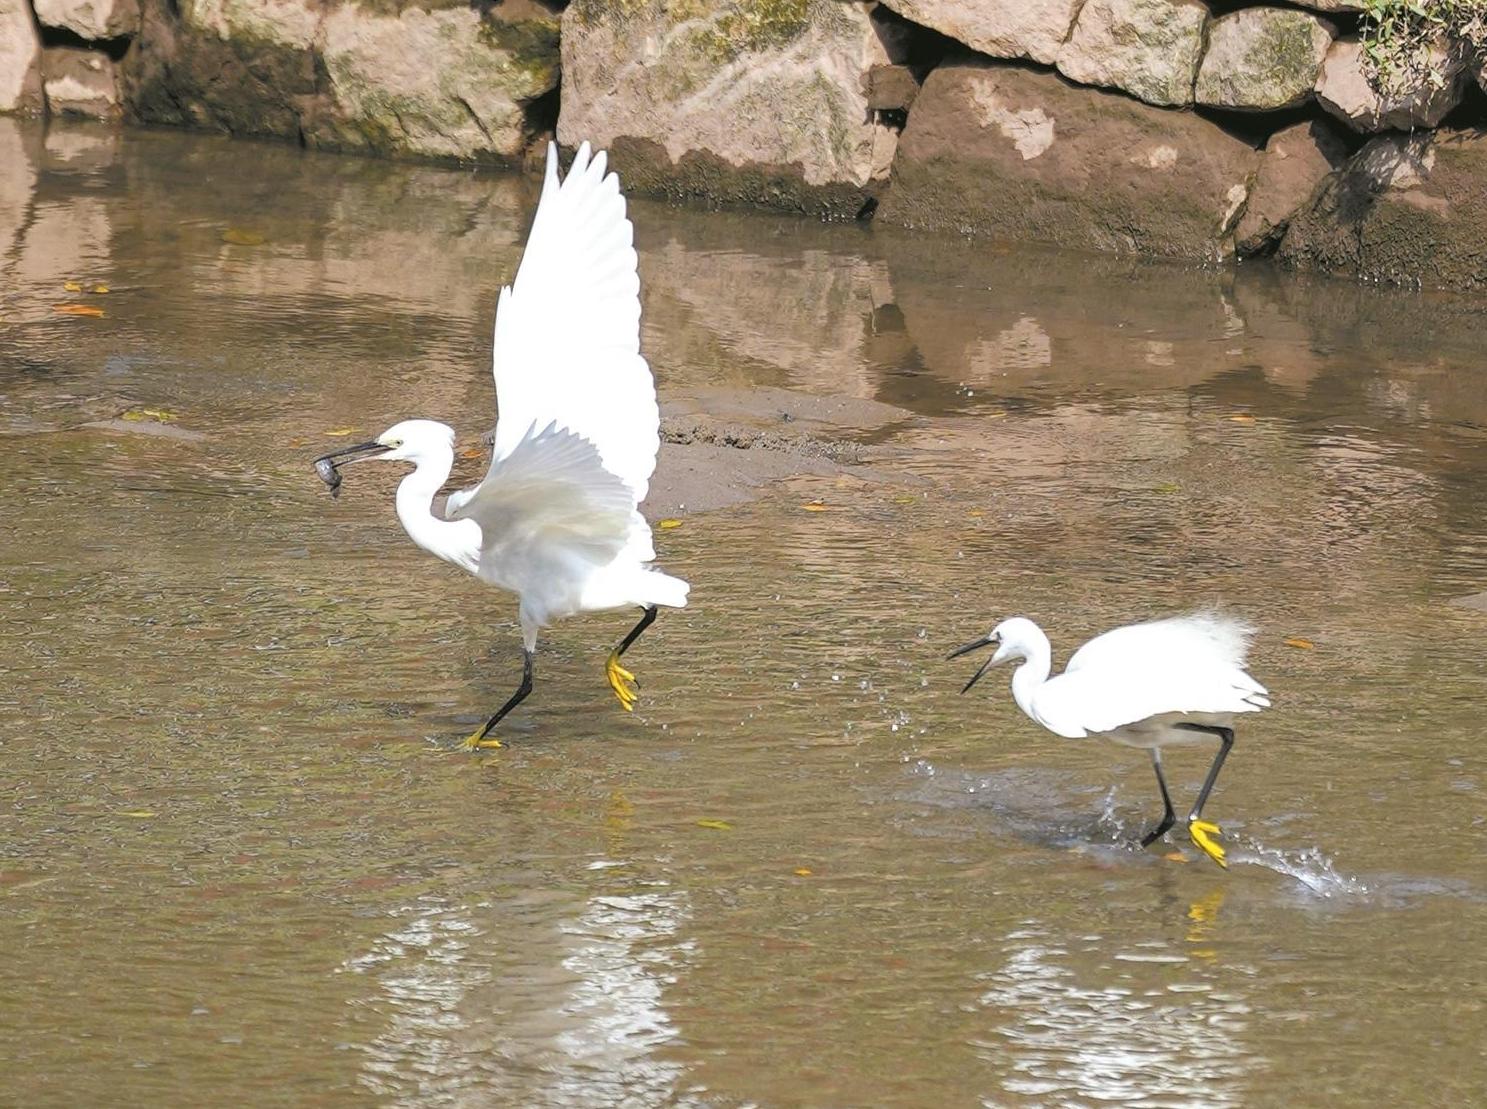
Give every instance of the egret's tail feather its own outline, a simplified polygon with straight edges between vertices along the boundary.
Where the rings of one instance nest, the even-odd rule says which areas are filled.
[[[644,603],[680,608],[686,605],[690,588],[689,582],[656,570],[647,570],[643,579],[645,594]]]

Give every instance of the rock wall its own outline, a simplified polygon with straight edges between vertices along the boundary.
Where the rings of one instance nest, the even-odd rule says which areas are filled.
[[[489,163],[522,163],[552,133],[568,146],[584,138],[608,147],[631,190],[719,204],[749,204],[836,218],[868,217],[904,227],[1206,260],[1273,254],[1286,264],[1332,269],[1376,280],[1467,286],[1487,285],[1482,228],[1487,61],[1446,38],[1435,47],[1438,78],[1382,96],[1367,77],[1354,0],[685,0],[0,0],[0,112],[71,114],[286,138],[313,147]]]

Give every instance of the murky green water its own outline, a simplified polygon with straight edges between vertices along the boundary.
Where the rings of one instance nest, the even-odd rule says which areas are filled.
[[[693,608],[665,615],[632,654],[645,694],[634,715],[621,713],[602,682],[602,659],[630,614],[572,619],[545,634],[535,696],[512,718],[505,751],[474,758],[447,749],[512,688],[520,665],[514,604],[412,548],[392,518],[392,473],[359,472],[332,504],[306,465],[337,430],[372,432],[407,414],[445,418],[473,437],[489,425],[488,340],[497,285],[512,273],[535,190],[525,181],[164,134],[21,129],[0,119],[0,493],[7,512],[0,554],[0,1103],[761,1106],[1474,1104],[1487,1098],[1487,817],[1482,736],[1486,615],[1450,602],[1487,588],[1487,391],[1482,302],[1036,252],[637,205],[649,353],[666,399],[705,385],[762,385],[888,401],[912,413],[862,437],[880,475],[803,478],[657,535],[663,565],[693,581]],[[1019,716],[1001,678],[958,697],[968,666],[943,654],[1013,611],[1043,620],[1061,655],[1102,627],[1217,599],[1263,625],[1253,667],[1277,706],[1245,726],[1209,810],[1231,836],[1232,870],[1121,849],[1157,810],[1149,769],[1139,753],[1055,739]],[[1184,799],[1202,779],[1206,755],[1168,760]],[[103,308],[103,318],[56,313],[59,303]]]

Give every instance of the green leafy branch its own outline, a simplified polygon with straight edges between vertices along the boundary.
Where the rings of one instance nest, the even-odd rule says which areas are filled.
[[[1448,82],[1447,62],[1460,50],[1476,50],[1480,56],[1487,57],[1487,0],[1365,0],[1360,27],[1366,76],[1385,97],[1422,87],[1441,88]],[[1446,50],[1435,49],[1444,42]]]

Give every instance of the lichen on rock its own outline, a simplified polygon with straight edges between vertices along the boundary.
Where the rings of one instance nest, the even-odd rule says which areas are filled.
[[[561,107],[557,135],[568,145],[586,140],[610,148],[628,186],[639,191],[698,196],[713,202],[765,203],[834,215],[855,215],[885,171],[897,133],[877,120],[868,105],[868,73],[893,61],[869,13],[872,5],[854,0],[731,0],[717,5],[694,0],[576,0],[563,14]]]
[[[1192,104],[1194,84],[1203,50],[1209,8],[1199,0],[1085,0],[1070,37],[1057,54],[1057,67],[1066,77],[1084,84],[1119,88],[1153,105],[1180,106]]]
[[[1308,100],[1335,32],[1331,24],[1308,13],[1286,8],[1258,7],[1244,8],[1213,20],[1209,27],[1208,46],[1197,76],[1195,99],[1201,105],[1248,111],[1274,110],[1294,107]]]

